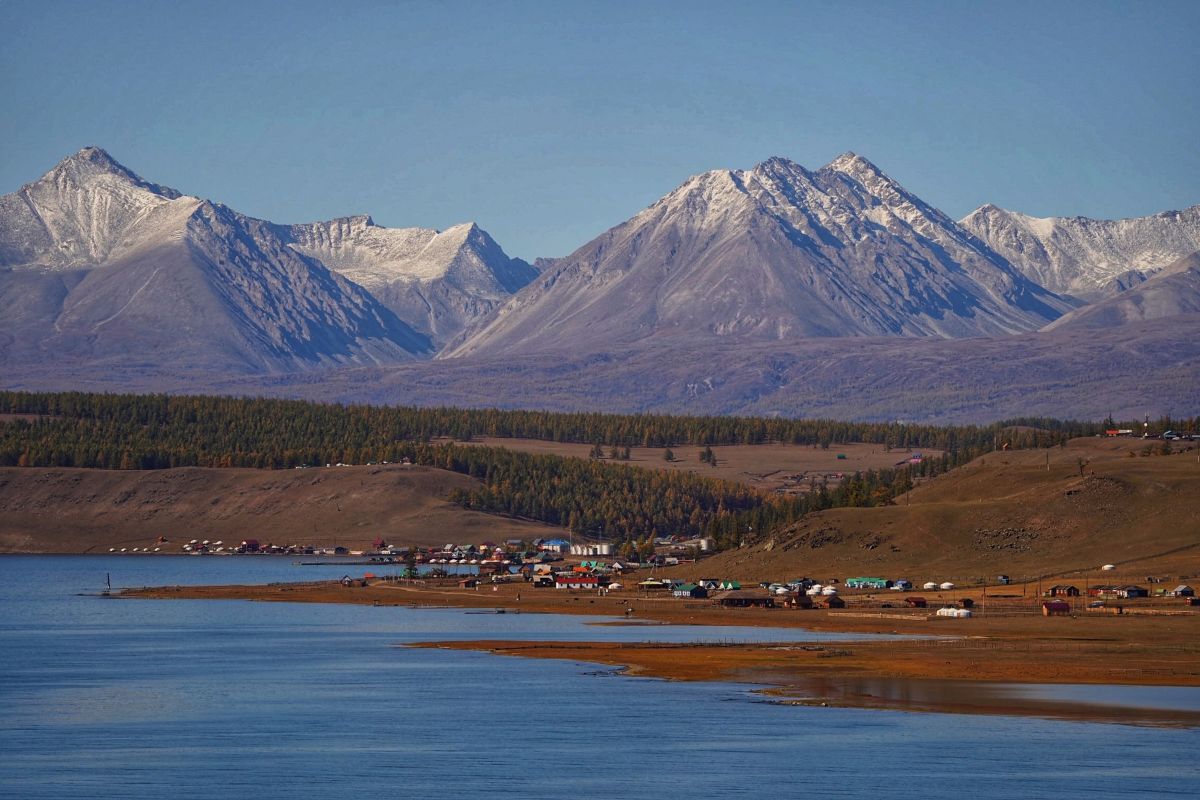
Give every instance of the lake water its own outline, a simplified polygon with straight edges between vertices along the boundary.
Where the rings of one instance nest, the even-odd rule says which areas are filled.
[[[592,665],[394,646],[404,642],[472,638],[673,640],[822,638],[787,630],[604,626],[567,616],[470,614],[461,610],[212,601],[130,601],[77,596],[102,589],[108,572],[115,586],[303,580],[341,576],[347,568],[297,567],[280,558],[0,557],[0,798],[296,798],[383,793],[405,797],[643,797],[653,794],[761,798],[819,793],[827,797],[905,796],[947,798],[1195,796],[1200,784],[1193,731],[1007,717],[779,706],[761,701],[750,686],[722,683],[676,683],[620,676]],[[1169,702],[1195,703],[1196,691],[1186,690]]]

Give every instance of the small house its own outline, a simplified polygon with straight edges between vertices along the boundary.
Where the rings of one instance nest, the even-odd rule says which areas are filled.
[[[673,595],[678,598],[689,599],[702,599],[708,597],[708,590],[702,586],[692,583],[686,583],[675,587],[673,591]]]
[[[570,572],[572,573],[561,573],[555,576],[555,589],[584,590],[594,590],[598,589],[603,585],[601,577],[594,575],[586,575]]]
[[[905,598],[906,605],[911,608],[927,608],[927,600],[923,597],[914,597]]]
[[[825,601],[825,607],[829,609],[843,609],[847,606],[845,600],[839,596],[835,595],[833,596],[829,596]]]
[[[721,583],[720,579],[710,578],[699,578],[697,584],[710,591],[714,591],[718,589]]]
[[[737,591],[742,589],[740,582],[730,580],[722,580],[718,585],[717,589],[724,591]]]
[[[1119,587],[1117,596],[1127,599],[1140,598],[1144,598],[1149,596],[1149,592],[1146,588],[1134,585]]]
[[[1179,585],[1171,592],[1172,596],[1179,598],[1195,597],[1195,592],[1193,588],[1187,585]]]
[[[1054,585],[1044,592],[1044,596],[1049,597],[1080,597],[1080,591],[1076,586],[1070,585]]]
[[[1050,600],[1042,602],[1042,614],[1047,617],[1054,616],[1069,616],[1071,613],[1071,607],[1070,603],[1060,600]]]

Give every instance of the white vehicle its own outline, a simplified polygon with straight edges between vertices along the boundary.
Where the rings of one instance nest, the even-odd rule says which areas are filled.
[[[942,590],[952,590],[955,588],[955,584],[951,582],[943,582],[938,588]]]

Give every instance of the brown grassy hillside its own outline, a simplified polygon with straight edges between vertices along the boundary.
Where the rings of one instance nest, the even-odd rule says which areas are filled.
[[[890,507],[832,510],[813,515],[772,538],[680,570],[683,576],[699,577],[701,573],[756,581],[804,576],[823,578],[861,575],[961,582],[1005,573],[1015,578],[1062,573],[1112,563],[1120,568],[1114,573],[1095,573],[1095,581],[1139,580],[1159,572],[1200,575],[1200,448],[1184,446],[1174,455],[1140,455],[1150,445],[1140,440],[1078,439],[1062,449],[993,453],[921,486]]]
[[[397,544],[435,544],[547,536],[557,529],[464,510],[441,499],[449,489],[479,485],[467,476],[425,467],[392,465],[277,471],[193,468],[147,471],[12,468],[0,469],[0,552],[107,552],[108,548],[152,545],[159,535],[169,538],[163,551],[178,552],[181,544],[193,538],[239,542],[248,537],[278,544],[342,545],[356,549],[369,545],[377,535]]]
[[[673,461],[665,461],[665,447],[632,447],[629,461],[615,462],[641,468],[678,470],[745,484],[762,491],[808,491],[812,479],[836,483],[839,476],[861,471],[894,467],[899,462],[906,461],[913,449],[886,449],[883,444],[851,443],[832,445],[828,450],[810,445],[771,443],[743,445],[718,445],[711,448],[716,459],[716,466],[700,461],[701,445],[682,445],[670,448],[675,457]],[[581,458],[588,458],[592,445],[586,444],[514,438],[479,437],[472,441],[457,443],[500,447],[529,453]],[[930,448],[917,448],[925,457],[941,457],[942,451]],[[606,461],[610,448],[604,447]]]

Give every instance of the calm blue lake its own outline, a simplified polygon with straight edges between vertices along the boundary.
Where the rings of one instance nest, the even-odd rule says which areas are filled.
[[[456,609],[414,609],[220,601],[126,601],[77,595],[102,589],[108,572],[115,586],[308,580],[342,575],[347,568],[296,567],[279,558],[95,557],[0,556],[0,794],[3,798],[290,798],[383,793],[404,797],[644,797],[652,794],[765,798],[817,793],[827,797],[907,796],[941,798],[1196,796],[1200,776],[1193,754],[1196,732],[1036,719],[777,706],[760,700],[750,686],[614,677],[593,665],[397,647],[402,642],[468,638],[673,640],[830,638],[788,631],[602,626],[569,616],[472,614]],[[1185,689],[1167,702],[1196,703],[1196,692]]]

